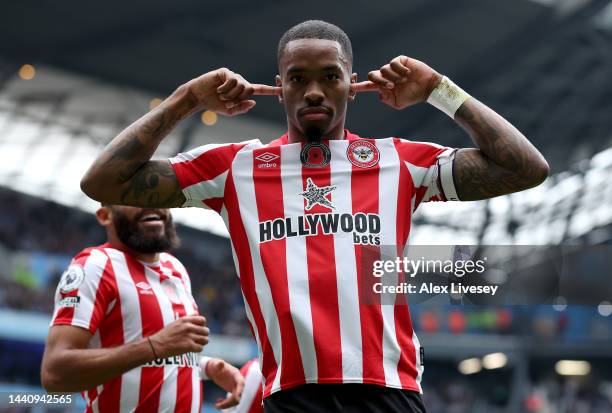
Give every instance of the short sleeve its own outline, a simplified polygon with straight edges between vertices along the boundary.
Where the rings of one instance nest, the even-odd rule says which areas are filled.
[[[89,249],[76,256],[62,275],[56,290],[54,302],[54,313],[51,325],[73,325],[87,329],[93,334],[98,328],[102,320],[112,304],[116,301],[117,293],[108,256],[102,251],[98,249]]]
[[[176,175],[186,200],[182,207],[196,207],[212,209],[220,212],[224,201],[225,183],[232,163],[237,153],[253,140],[236,144],[210,144],[198,147],[187,152],[181,153],[169,159],[172,167]]]
[[[396,145],[401,161],[408,171],[412,180],[415,192],[414,211],[423,202],[448,201],[459,201],[454,182],[453,175],[454,159],[457,149],[443,146],[434,143],[396,139]]]

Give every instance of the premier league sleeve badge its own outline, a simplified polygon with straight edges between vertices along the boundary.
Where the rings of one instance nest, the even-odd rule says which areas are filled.
[[[59,286],[60,291],[65,294],[73,291],[79,288],[79,287],[83,282],[85,278],[85,273],[83,267],[77,264],[73,264],[62,274]]]

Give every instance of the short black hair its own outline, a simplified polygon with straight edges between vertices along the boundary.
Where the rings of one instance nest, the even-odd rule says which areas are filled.
[[[279,67],[283,52],[287,44],[291,41],[301,39],[321,39],[335,41],[339,43],[345,56],[348,60],[349,64],[349,68],[352,67],[353,58],[352,47],[350,40],[347,34],[336,25],[320,20],[307,20],[292,27],[284,33],[279,42],[278,47],[277,56]]]

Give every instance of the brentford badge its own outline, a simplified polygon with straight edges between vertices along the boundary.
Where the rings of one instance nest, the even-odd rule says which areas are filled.
[[[331,152],[327,145],[317,142],[315,143],[309,143],[305,145],[302,149],[300,153],[300,158],[302,163],[304,167],[311,168],[322,168],[326,166],[330,163],[331,157]]]
[[[363,140],[359,140],[351,143],[348,147],[347,152],[347,156],[350,162],[354,165],[361,168],[371,168],[378,164],[380,157],[380,153],[377,147],[371,142]]]

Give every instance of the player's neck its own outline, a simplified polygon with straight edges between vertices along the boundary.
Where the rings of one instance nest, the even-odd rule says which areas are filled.
[[[303,133],[296,128],[289,125],[288,134],[288,143],[294,143],[307,142],[308,140]],[[344,125],[340,125],[322,136],[322,139],[329,140],[342,140],[346,138],[345,135]]]
[[[109,244],[114,248],[122,251],[130,255],[134,258],[140,261],[148,263],[155,263],[159,261],[159,253],[144,253],[136,251],[126,245],[118,240],[109,240]]]

